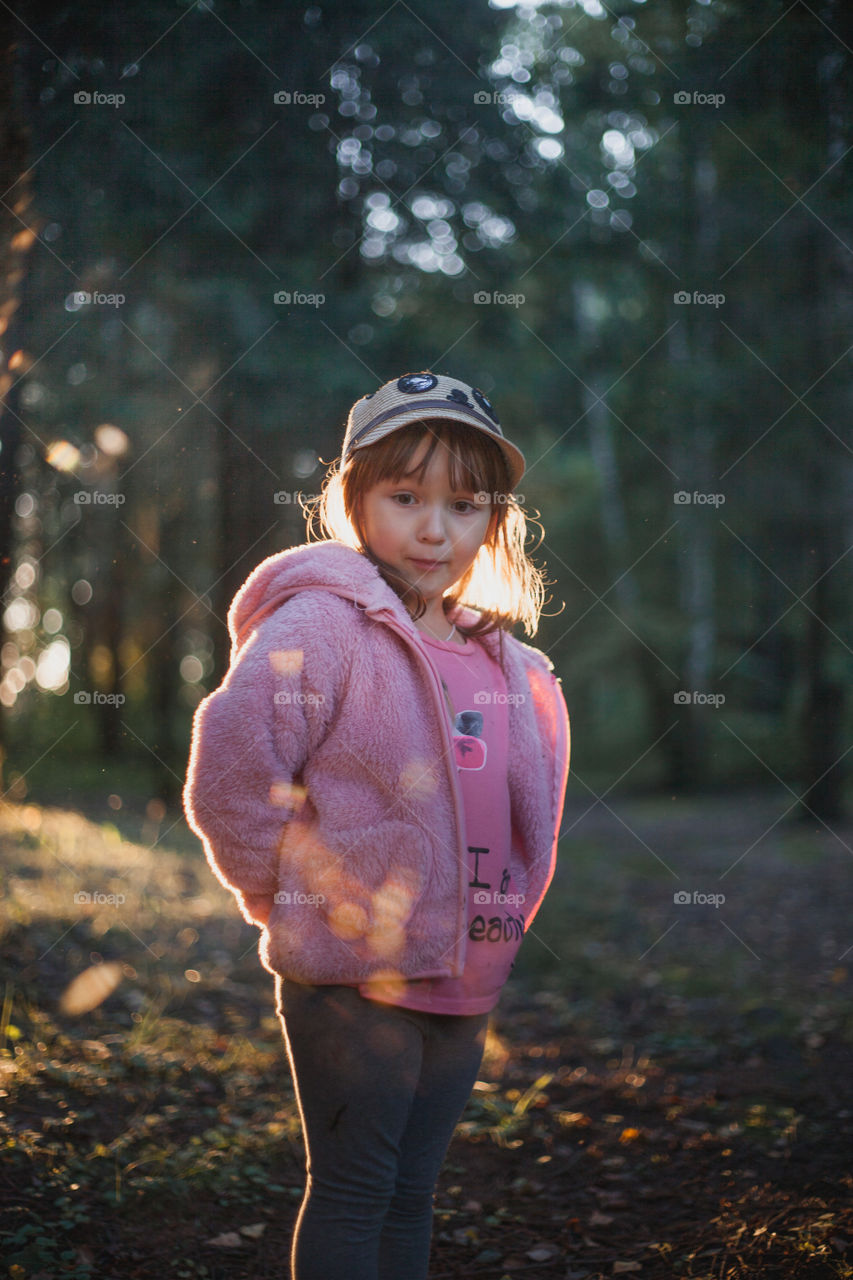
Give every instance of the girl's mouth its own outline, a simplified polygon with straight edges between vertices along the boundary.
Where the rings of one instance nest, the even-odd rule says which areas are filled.
[[[442,567],[445,562],[439,561],[430,561],[411,558],[411,562],[423,571],[430,571]]]

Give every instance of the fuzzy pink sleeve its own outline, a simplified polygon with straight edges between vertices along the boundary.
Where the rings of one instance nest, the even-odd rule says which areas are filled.
[[[533,668],[528,673],[531,690],[537,708],[539,727],[539,740],[543,750],[543,763],[547,771],[551,800],[550,813],[551,845],[547,865],[541,878],[541,885],[532,902],[528,903],[527,929],[538,912],[556,869],[557,853],[570,761],[571,739],[570,722],[561,684],[553,673]]]
[[[283,629],[279,616],[264,622],[235,659],[222,685],[199,704],[194,717],[190,756],[183,798],[189,825],[202,840],[209,865],[222,883],[238,895],[246,917],[264,923],[279,885],[279,844],[283,826],[294,811],[300,786],[294,784],[305,763],[311,734],[307,719],[313,705],[304,698],[304,653],[293,645],[293,629]]]
[[[546,748],[552,782],[552,817],[555,860],[565,798],[565,793],[570,764],[571,736],[569,718],[560,680],[551,673],[537,680],[533,695],[539,700],[543,726],[542,741]]]

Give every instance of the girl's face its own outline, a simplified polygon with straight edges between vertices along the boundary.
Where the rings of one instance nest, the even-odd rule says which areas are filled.
[[[362,522],[367,546],[374,556],[386,562],[420,591],[427,603],[438,599],[464,575],[473,561],[488,532],[492,511],[490,501],[476,501],[476,490],[451,490],[446,447],[439,445],[421,479],[410,473],[397,481],[389,479],[378,482],[362,496]],[[416,472],[430,442],[426,436],[411,461],[411,471]]]

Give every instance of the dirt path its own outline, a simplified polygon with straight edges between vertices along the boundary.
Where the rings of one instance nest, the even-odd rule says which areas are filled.
[[[452,1143],[437,1193],[431,1280],[589,1280],[616,1275],[742,1280],[853,1278],[853,1023],[850,1004],[851,828],[777,822],[785,798],[765,795],[684,801],[607,799],[614,810],[570,803],[556,881],[495,1012],[480,1078]],[[231,1280],[282,1280],[303,1184],[303,1145],[268,975],[257,964],[255,930],[243,924],[197,855],[134,843],[87,819],[29,805],[0,812],[4,906],[0,958],[8,980],[0,1064],[0,1210],[5,1272],[14,1280],[155,1280],[168,1276]],[[63,1016],[58,999],[72,976],[107,962],[122,967],[118,988],[84,1017]],[[125,913],[73,903],[79,886],[125,894]],[[723,884],[724,905],[674,903],[674,892],[708,891]]]

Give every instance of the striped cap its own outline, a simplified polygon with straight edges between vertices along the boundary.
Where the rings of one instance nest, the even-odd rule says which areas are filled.
[[[359,399],[350,410],[342,452],[342,465],[355,450],[374,443],[407,424],[438,419],[460,421],[476,428],[491,437],[504,453],[510,473],[510,488],[515,489],[526,467],[524,456],[517,447],[504,438],[496,411],[484,393],[454,378],[424,371],[408,374],[384,384],[376,391]]]

